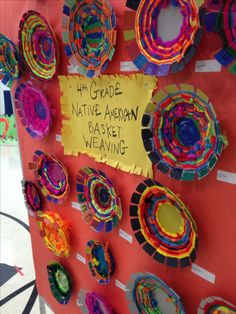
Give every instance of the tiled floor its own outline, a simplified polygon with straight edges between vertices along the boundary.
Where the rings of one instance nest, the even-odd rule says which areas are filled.
[[[31,313],[36,314],[41,313],[45,313],[44,309],[39,310],[39,297],[36,298],[35,277],[31,248],[31,244],[30,235],[27,229],[28,223],[28,215],[24,203],[23,196],[21,190],[21,184],[22,174],[18,146],[0,146],[0,172],[1,176],[0,187],[0,233],[0,239],[1,243],[0,250],[0,264],[1,268],[0,283],[0,314],[24,314]],[[20,289],[22,287],[27,289]],[[19,291],[24,290],[23,293]]]

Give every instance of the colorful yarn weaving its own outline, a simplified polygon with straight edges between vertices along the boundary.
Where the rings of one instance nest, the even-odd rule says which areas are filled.
[[[194,180],[197,176],[199,180],[207,175],[214,167],[223,150],[227,145],[227,138],[221,134],[220,127],[214,109],[207,96],[200,90],[195,91],[191,85],[183,84],[179,88],[175,85],[166,86],[166,91],[161,91],[153,96],[152,103],[147,106],[146,112],[143,117],[142,126],[143,124],[142,136],[144,145],[149,157],[157,169],[167,174],[171,177],[180,180]]]
[[[109,232],[116,227],[121,219],[122,215],[121,203],[120,198],[117,194],[114,188],[113,184],[109,179],[102,171],[89,168],[84,168],[79,171],[77,178],[77,183],[76,187],[78,194],[78,200],[81,205],[84,220],[96,231],[99,232],[104,231]]]
[[[68,174],[66,169],[63,164],[52,156],[43,152],[39,150],[35,152],[33,159],[33,163],[29,164],[30,169],[35,169],[35,174],[38,179],[38,183],[44,196],[50,201],[56,204],[60,204],[64,202],[67,198],[69,194],[70,190],[70,184]]]
[[[212,296],[201,301],[201,303],[198,309],[197,314],[232,314],[236,313],[236,306],[230,303],[219,297]]]
[[[88,292],[82,289],[81,288],[78,295],[77,304],[80,308],[82,313],[85,314],[114,314],[114,312],[110,305],[105,301],[105,299],[95,292]]]
[[[223,9],[219,3],[219,11],[207,12],[205,16],[206,32],[219,32],[222,37],[224,45],[223,47],[215,56],[218,62],[220,62],[223,67],[229,67],[230,73],[236,74],[236,0],[223,0],[223,4],[224,2]],[[209,6],[210,10],[212,5],[215,10],[215,2],[211,2]]]
[[[51,28],[45,19],[38,12],[30,10],[25,13],[22,17],[20,22],[18,36],[19,44],[19,48],[24,62],[32,75],[41,80],[47,80],[52,78],[56,75],[58,63],[58,54],[57,43],[54,35]]]
[[[67,271],[60,263],[56,262],[51,262],[51,263],[47,265],[48,278],[50,286],[51,291],[56,300],[61,304],[66,304],[69,302],[71,295],[72,288],[71,287],[71,279],[69,274]]]
[[[172,191],[153,180],[148,179],[139,184],[132,196],[131,201],[130,210],[131,224],[135,237],[146,253],[148,253],[154,260],[172,267],[184,267],[188,266],[195,260],[198,247],[197,227],[187,208],[184,204]]]
[[[18,79],[20,72],[21,63],[21,59],[20,54],[16,45],[10,40],[0,33],[0,77],[3,84],[9,86],[7,87],[11,87],[14,80]]]
[[[64,50],[70,61],[71,66],[76,67],[76,72],[88,77],[98,76],[99,74],[104,72],[109,62],[112,58],[115,50],[116,34],[116,17],[109,0],[66,0],[63,9],[64,16],[62,21],[63,31],[62,35],[65,46]]]
[[[46,212],[38,212],[38,218],[37,216],[38,225],[40,230],[40,234],[44,240],[46,247],[53,252],[56,256],[63,257],[69,257],[70,253],[70,228],[68,222],[61,217],[58,213],[54,212],[44,211]]]
[[[146,272],[144,273],[137,273],[132,275],[126,287],[127,287],[126,297],[129,304],[128,303],[130,313],[149,314],[154,313],[161,314],[165,313],[172,314],[184,314],[186,313],[181,301],[180,297],[164,282],[160,278],[150,273]]]
[[[37,188],[34,183],[30,181],[22,180],[22,191],[24,196],[25,204],[30,214],[34,215],[35,212],[42,210],[42,200],[38,191]]]
[[[98,241],[90,240],[87,244],[86,252],[88,264],[91,273],[93,277],[97,280],[99,284],[108,284],[110,281],[110,277],[112,274],[114,270],[114,261],[112,256],[108,247],[108,243],[104,243],[100,241]]]
[[[134,11],[125,11],[125,24],[124,37],[127,43],[127,50],[136,67],[148,75],[165,76],[170,72],[174,73],[182,70],[194,55],[202,37],[203,31],[200,25],[200,21],[198,7],[194,0],[140,0],[136,1],[128,0],[126,6]],[[176,38],[169,40],[164,40],[159,33],[158,22],[160,12],[170,6],[174,7],[180,12],[182,19],[182,25],[179,33]]]
[[[45,137],[49,132],[52,122],[52,113],[50,108],[44,95],[41,90],[40,90],[30,82],[20,84],[17,88],[15,92],[15,103],[16,109],[23,125],[28,133],[29,133],[31,137],[41,139]]]

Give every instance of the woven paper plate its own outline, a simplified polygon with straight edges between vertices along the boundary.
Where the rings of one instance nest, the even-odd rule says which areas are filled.
[[[11,87],[14,80],[18,79],[18,78],[20,74],[21,66],[21,57],[18,49],[16,45],[10,40],[2,34],[0,32],[0,78],[3,84],[9,86],[7,87]]]
[[[37,212],[37,219],[41,237],[43,238],[46,247],[51,251],[57,256],[62,257],[69,257],[70,253],[70,228],[68,222],[61,217],[58,213],[54,212],[45,211],[43,212]]]
[[[31,137],[41,139],[47,136],[51,127],[52,123],[52,112],[49,106],[46,98],[42,91],[35,86],[30,82],[20,84],[17,88],[15,92],[15,104],[17,112],[24,127]]]
[[[19,44],[19,48],[24,62],[32,75],[41,80],[45,80],[52,79],[56,75],[59,59],[57,44],[56,39],[50,26],[47,22],[45,18],[39,13],[35,11],[30,10],[25,13],[22,17],[20,22],[18,36]]]
[[[211,2],[208,8],[215,10],[211,12],[206,11],[205,18],[206,32],[217,32],[221,35],[223,42],[223,48],[217,52],[215,56],[218,62],[220,62],[223,67],[227,67],[231,73],[236,74],[236,0],[227,0],[227,1]],[[222,2],[224,3],[222,7]]]
[[[63,9],[63,14],[64,14],[62,22],[63,31],[62,35],[65,46],[64,50],[70,61],[73,71],[88,77],[96,76],[104,72],[109,62],[112,58],[115,50],[116,36],[116,20],[115,13],[109,1],[110,0],[66,0]]]
[[[220,297],[212,296],[201,301],[201,303],[198,309],[197,314],[235,314],[236,312],[236,306],[232,304]]]
[[[148,314],[155,313],[160,314],[164,313],[169,314],[184,314],[186,313],[182,304],[179,296],[164,282],[159,278],[153,274],[145,272],[146,273],[137,273],[132,275],[126,287],[127,287],[126,297],[128,301],[129,310],[131,314]]]
[[[180,88],[174,85],[167,86],[165,90],[157,92],[153,97],[152,102],[147,106],[142,123],[143,127],[142,132],[143,143],[150,159],[157,169],[173,178],[180,180],[193,180],[196,178],[201,179],[207,175],[213,169],[222,153],[222,151],[227,145],[227,138],[223,136],[220,130],[220,125],[213,107],[207,95],[202,91],[198,89],[195,91],[194,87],[183,83]]]
[[[43,210],[42,209],[42,199],[36,186],[33,182],[24,180],[22,180],[22,191],[24,196],[25,204],[30,214],[34,216],[35,214],[35,212]]]
[[[122,214],[121,203],[120,198],[117,194],[113,185],[109,178],[101,171],[90,168],[85,168],[80,170],[77,176],[77,181],[76,188],[78,195],[78,200],[81,206],[83,217],[86,222],[96,231],[99,232],[104,231],[109,232],[113,230],[118,224],[119,220],[121,220]]]
[[[104,243],[100,241],[90,240],[87,244],[86,250],[87,260],[90,271],[92,275],[97,281],[100,284],[107,284],[110,282],[110,278],[114,270],[114,261],[113,256],[112,256],[108,246],[108,243]]]
[[[111,307],[102,296],[101,296],[95,292],[89,292],[82,289],[81,288],[78,295],[77,304],[80,308],[81,312],[84,314],[93,314],[97,313],[102,314],[115,314],[115,313]]]
[[[61,204],[67,199],[70,192],[70,186],[69,177],[66,169],[63,164],[52,156],[43,152],[38,150],[39,151],[35,151],[33,158],[33,162],[29,164],[30,169],[34,169],[37,180],[43,194],[48,200],[56,204]]]
[[[137,240],[145,252],[149,254],[154,260],[172,267],[184,267],[188,266],[195,260],[198,247],[197,227],[187,208],[184,204],[172,191],[153,180],[148,179],[138,185],[131,198],[130,213],[131,225]]]
[[[169,0],[136,0],[138,1],[128,0],[126,6],[134,11],[127,10],[124,17],[125,23],[124,35],[127,45],[127,50],[136,67],[146,74],[160,76],[165,76],[170,72],[174,73],[182,70],[194,55],[199,44],[203,33],[200,23],[199,11],[197,5],[194,0],[177,0],[173,1]],[[159,33],[158,22],[161,11],[166,9],[167,6],[172,6],[179,10],[182,20],[182,24],[178,35],[170,40],[163,39]]]
[[[50,286],[51,291],[56,300],[61,304],[66,304],[69,302],[71,295],[72,290],[71,285],[71,280],[70,276],[68,272],[60,263],[56,262],[52,262],[47,265],[48,279]]]

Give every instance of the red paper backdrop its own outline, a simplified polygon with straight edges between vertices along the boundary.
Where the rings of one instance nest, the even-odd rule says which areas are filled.
[[[61,124],[59,84],[57,78],[47,84],[34,79],[34,84],[41,88],[57,111],[52,130],[49,136],[41,141],[33,140],[26,132],[17,118],[24,177],[28,180],[36,181],[33,172],[28,169],[28,163],[32,161],[34,150],[39,149],[52,154],[64,163],[71,177],[71,193],[69,199],[62,205],[57,206],[45,200],[44,210],[56,210],[69,220],[72,229],[71,236],[72,251],[69,259],[60,259],[46,249],[38,231],[38,227],[34,218],[29,218],[38,291],[46,300],[57,314],[62,313],[79,313],[80,309],[76,305],[77,294],[80,288],[97,291],[109,301],[118,314],[129,313],[124,292],[115,286],[115,278],[126,283],[132,273],[142,271],[148,271],[152,272],[161,278],[173,288],[181,297],[187,313],[195,313],[202,298],[212,295],[219,295],[231,302],[236,304],[236,201],[236,189],[234,185],[216,181],[217,169],[236,173],[236,127],[235,123],[236,113],[236,77],[224,69],[219,73],[194,73],[195,60],[202,60],[213,59],[214,54],[221,45],[221,40],[217,34],[205,35],[195,57],[183,72],[159,79],[159,89],[173,83],[189,83],[201,89],[208,95],[214,106],[219,118],[221,126],[229,140],[229,146],[224,152],[216,167],[207,177],[200,181],[182,183],[168,178],[159,172],[155,172],[155,178],[181,196],[182,200],[187,204],[197,224],[199,233],[199,250],[196,263],[216,275],[216,283],[212,284],[202,279],[191,272],[191,268],[181,269],[173,269],[156,262],[144,252],[134,238],[132,245],[120,238],[117,232],[120,228],[133,235],[129,220],[129,202],[132,194],[138,184],[145,178],[120,171],[103,164],[98,163],[84,154],[79,157],[64,156],[61,144],[55,140],[55,135],[60,134]],[[76,175],[79,169],[85,166],[89,166],[100,169],[108,174],[122,198],[123,210],[123,218],[118,228],[109,234],[93,232],[83,220],[80,212],[71,207],[71,201],[77,201],[75,186]],[[61,25],[63,1],[59,0],[17,0],[0,0],[1,24],[1,32],[16,42],[19,22],[23,13],[30,9],[39,11],[48,21],[54,30],[59,42],[61,64],[59,74],[67,74],[68,61],[63,50],[61,35]],[[75,257],[77,252],[85,256],[86,242],[91,239],[109,240],[112,251],[116,261],[116,270],[109,286],[99,286],[91,276],[87,265],[83,265]],[[46,266],[51,260],[56,260],[62,263],[69,271],[73,280],[73,295],[68,305],[61,306],[51,294],[47,278]],[[120,73],[119,66],[120,62],[129,60],[128,54],[125,49],[123,37],[123,19],[125,7],[125,0],[113,0],[112,3],[116,12],[118,24],[118,35],[115,55],[106,73]]]

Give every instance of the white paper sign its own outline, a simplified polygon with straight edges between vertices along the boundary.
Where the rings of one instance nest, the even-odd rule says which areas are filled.
[[[120,62],[120,71],[124,72],[128,72],[139,71],[139,70],[132,61],[122,61],[124,62]]]
[[[209,72],[221,72],[221,64],[216,60],[198,60],[200,61],[196,61],[195,68],[195,72],[200,72],[204,73]]]
[[[74,201],[72,201],[71,204],[72,208],[76,209],[80,211],[81,211],[81,207],[79,203]]]
[[[78,253],[77,252],[76,257],[81,263],[86,264],[86,260],[83,256]]]
[[[119,236],[124,239],[131,244],[132,244],[132,240],[133,240],[132,236],[123,230],[121,229],[119,229]]]
[[[193,262],[192,266],[191,271],[198,276],[209,282],[213,284],[215,284],[216,276],[216,275],[195,264]]]
[[[217,173],[217,180],[223,182],[229,183],[232,184],[236,184],[236,173],[233,173],[221,170],[218,170]]]

